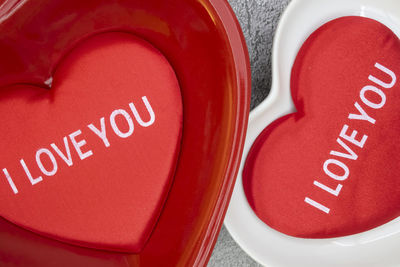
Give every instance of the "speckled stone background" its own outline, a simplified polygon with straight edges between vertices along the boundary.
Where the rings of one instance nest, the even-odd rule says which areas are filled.
[[[291,0],[228,0],[236,14],[241,25],[248,46],[252,71],[252,85],[251,108],[257,106],[268,95],[271,84],[271,51],[273,38],[278,21],[283,11]],[[223,227],[211,258],[208,267],[250,267],[261,266],[247,256],[235,242],[224,227]]]

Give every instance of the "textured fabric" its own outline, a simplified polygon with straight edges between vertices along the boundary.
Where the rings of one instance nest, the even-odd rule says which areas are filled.
[[[395,170],[399,169],[400,155],[400,144],[397,140],[400,129],[398,106],[400,106],[400,84],[397,78],[400,73],[400,41],[392,31],[382,24],[371,19],[359,17],[343,17],[327,23],[312,34],[305,43],[298,54],[292,71],[291,83],[292,97],[298,112],[283,117],[270,124],[255,141],[248,155],[243,172],[243,186],[250,205],[261,220],[277,230],[289,235],[304,238],[327,238],[344,236],[369,230],[392,220],[400,215],[400,181]]]
[[[0,203],[0,215],[14,223],[35,232],[71,243],[103,249],[132,252],[139,252],[151,232],[158,217],[171,183],[179,149],[182,124],[182,107],[180,89],[174,71],[162,54],[149,44],[129,34],[121,33],[106,33],[88,39],[68,54],[57,69],[51,90],[23,84],[3,89],[0,94],[1,130],[0,150],[8,153],[1,156]]]
[[[291,0],[228,0],[236,14],[243,30],[249,51],[252,71],[252,108],[259,104],[268,94],[271,84],[271,53],[273,38],[278,21],[284,9]],[[260,266],[255,262],[244,252],[240,248],[233,240],[225,228],[223,226],[208,266],[213,267],[226,267],[245,266],[251,267]]]

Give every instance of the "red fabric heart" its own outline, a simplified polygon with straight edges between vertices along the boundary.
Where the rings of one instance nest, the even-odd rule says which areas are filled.
[[[400,41],[391,30],[375,20],[358,17],[343,17],[325,24],[311,35],[300,50],[292,70],[291,91],[297,112],[278,119],[266,128],[255,142],[248,156],[243,173],[243,184],[249,203],[260,219],[273,228],[288,235],[306,238],[322,238],[335,237],[358,233],[379,226],[400,215],[400,180],[397,175],[400,159],[400,144],[399,140],[400,126],[400,83],[397,79],[400,74]]]
[[[139,252],[150,234],[160,213],[172,180],[179,150],[182,124],[182,106],[179,86],[173,69],[161,53],[147,43],[129,34],[121,33],[105,33],[88,39],[71,52],[61,63],[55,74],[53,85],[50,90],[28,85],[16,85],[0,90],[1,134],[0,145],[1,155],[0,184],[0,215],[15,224],[53,238],[84,246],[128,252]]]

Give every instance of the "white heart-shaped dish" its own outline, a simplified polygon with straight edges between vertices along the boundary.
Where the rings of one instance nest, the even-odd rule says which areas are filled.
[[[362,233],[344,237],[324,239],[304,239],[287,236],[271,228],[259,219],[248,203],[243,187],[242,178],[243,167],[248,154],[253,143],[266,126],[278,118],[295,111],[290,92],[290,78],[293,63],[301,46],[311,33],[328,21],[345,16],[358,16],[371,18],[384,24],[400,38],[400,2],[393,0],[340,0],[336,1],[322,0],[293,0],[288,7],[281,19],[274,40],[272,73],[273,83],[269,96],[256,108],[250,114],[248,130],[241,165],[229,208],[225,220],[225,224],[228,230],[237,243],[253,258],[261,264],[269,266],[398,266],[400,262],[400,255],[397,250],[400,243],[400,217],[377,228]]]

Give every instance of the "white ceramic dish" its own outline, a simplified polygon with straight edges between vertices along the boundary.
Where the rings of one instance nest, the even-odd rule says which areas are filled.
[[[242,176],[243,166],[253,142],[266,126],[278,118],[282,116],[295,111],[290,92],[290,81],[291,69],[299,49],[310,34],[325,23],[333,19],[344,16],[360,16],[375,19],[390,28],[400,38],[400,0],[293,0],[288,7],[282,17],[275,36],[273,52],[273,82],[269,97],[250,113],[249,125],[241,165],[229,208],[225,220],[225,224],[228,230],[237,243],[256,261],[267,266],[400,266],[400,217],[377,228],[358,234],[339,238],[321,239],[304,239],[287,236],[269,227],[257,217],[249,205],[243,189]]]

